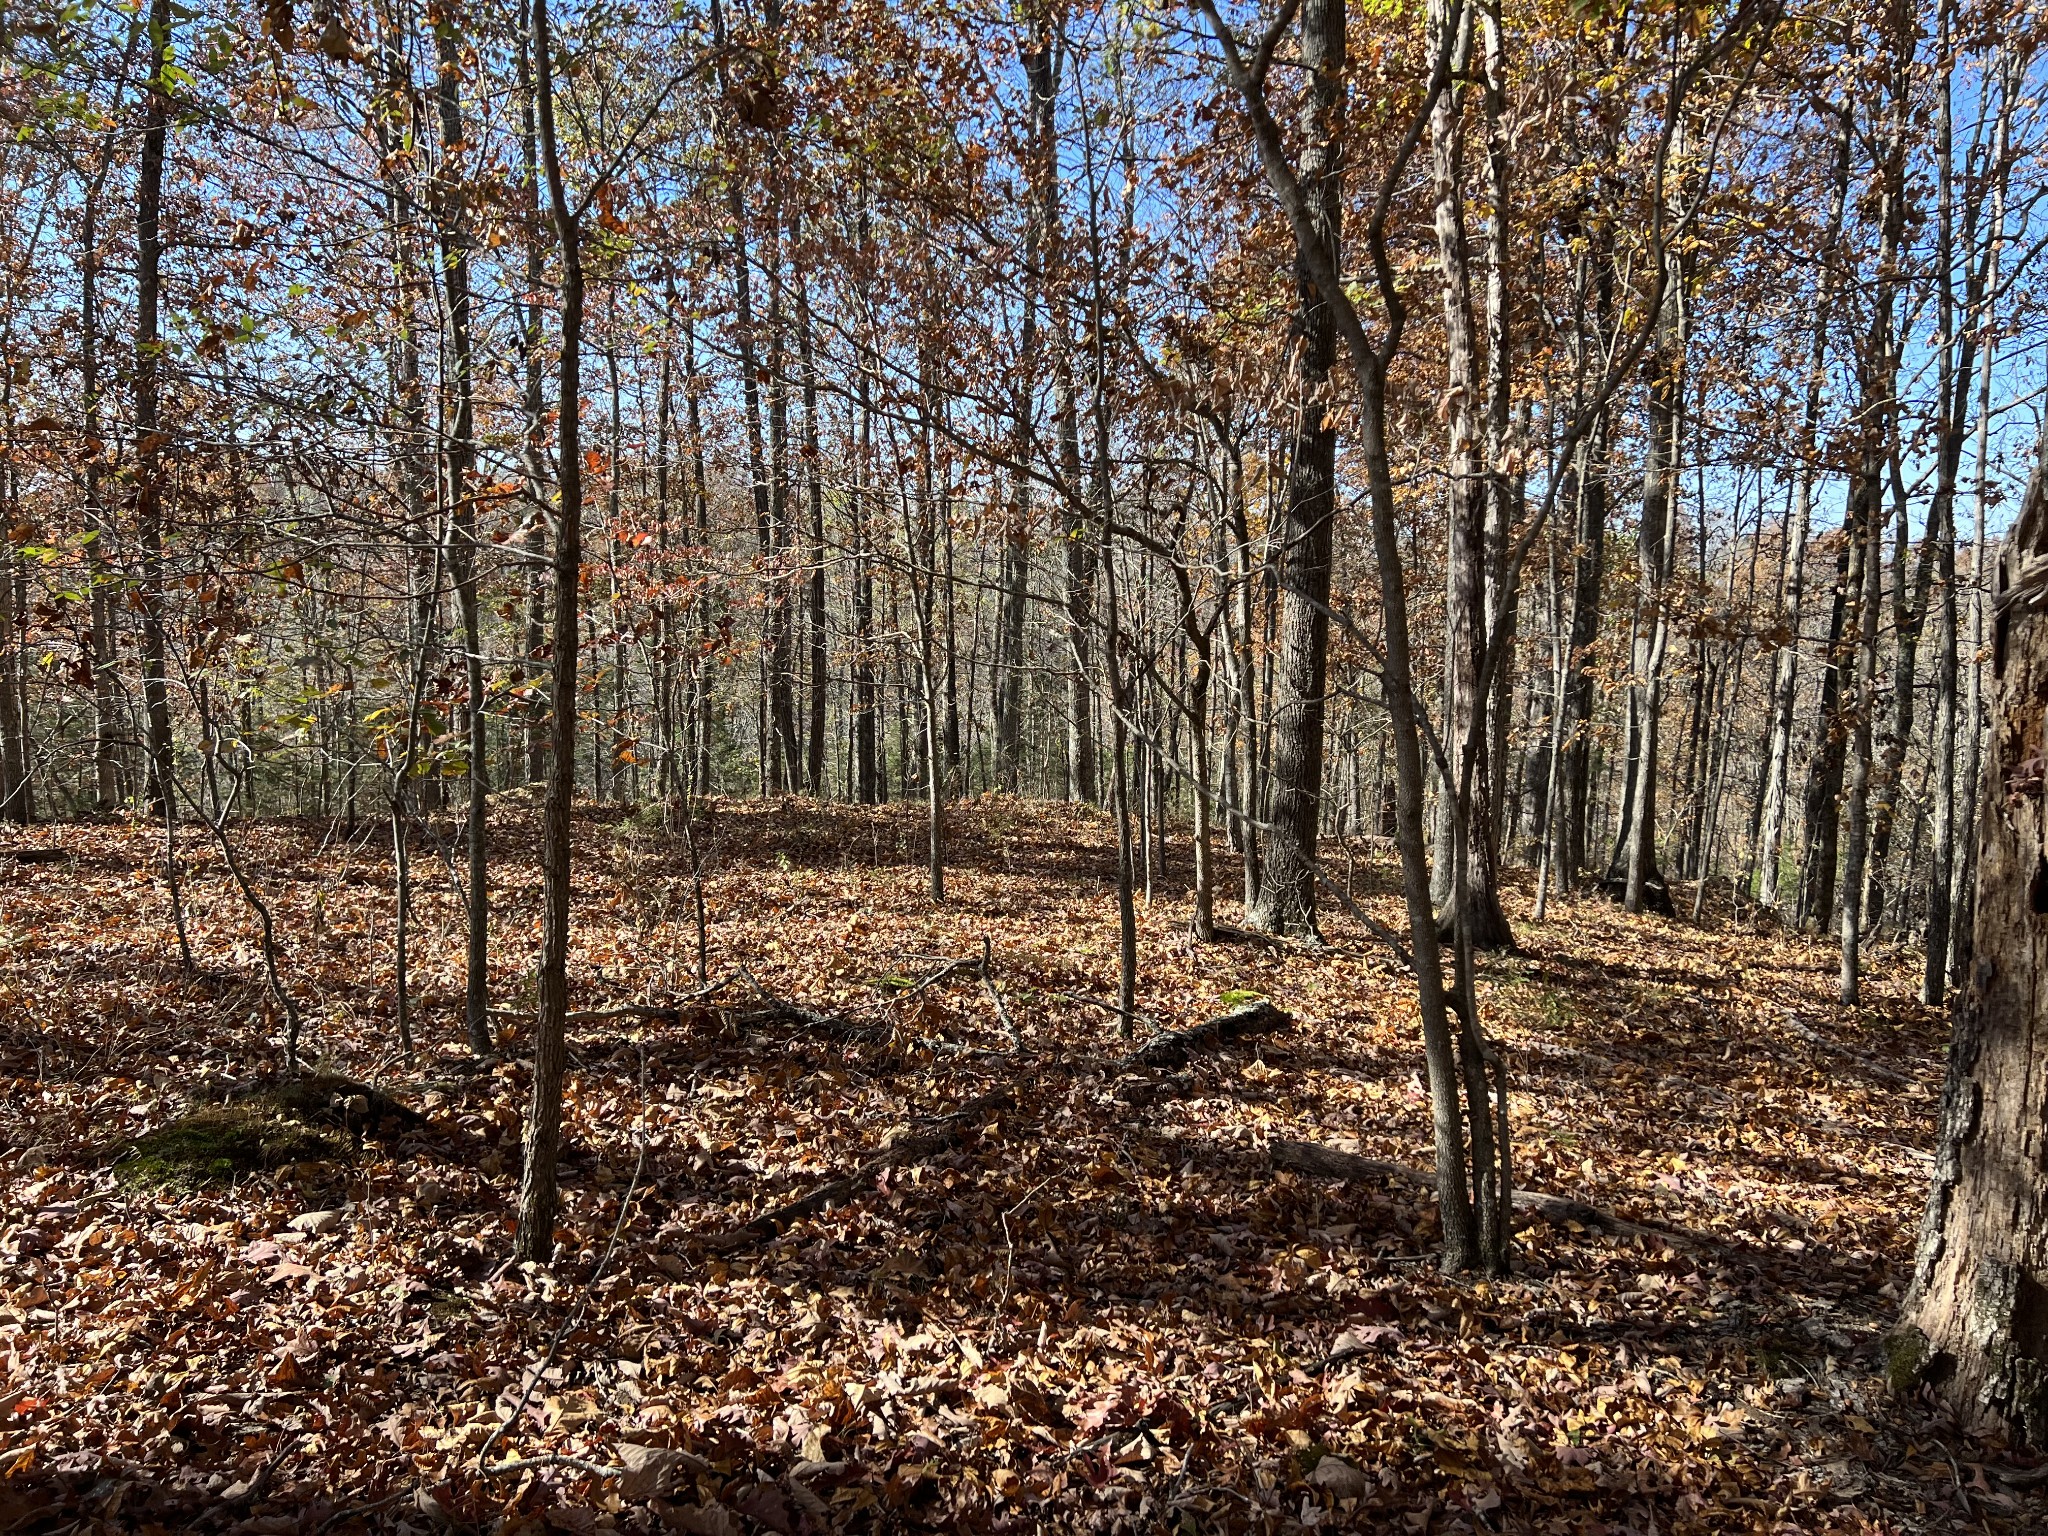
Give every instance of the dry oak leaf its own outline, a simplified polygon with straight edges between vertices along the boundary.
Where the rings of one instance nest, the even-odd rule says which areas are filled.
[[[618,1486],[619,1497],[628,1502],[645,1502],[658,1497],[668,1497],[680,1490],[686,1477],[708,1466],[702,1459],[677,1449],[625,1443],[618,1446],[618,1457],[625,1470]]]
[[[1310,1483],[1340,1500],[1363,1498],[1369,1489],[1368,1479],[1361,1470],[1340,1458],[1332,1455],[1324,1455],[1310,1474]]]

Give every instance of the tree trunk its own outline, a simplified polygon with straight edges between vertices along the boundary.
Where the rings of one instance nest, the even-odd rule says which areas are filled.
[[[523,628],[521,678],[538,673],[544,644],[547,596],[546,551],[547,492],[542,458],[544,397],[540,295],[544,286],[540,170],[536,140],[536,110],[528,36],[523,27],[515,50],[516,80],[520,99],[524,251],[525,302],[521,305],[522,472],[532,517],[523,553],[527,570],[527,597]],[[525,782],[541,782],[547,773],[547,723],[530,690],[522,710]]]
[[[1471,1076],[1462,1072],[1429,883],[1429,862],[1424,817],[1425,780],[1407,607],[1406,579],[1386,425],[1387,365],[1398,352],[1405,315],[1384,241],[1384,202],[1367,223],[1367,249],[1390,327],[1380,347],[1370,342],[1342,281],[1336,256],[1342,171],[1345,42],[1342,0],[1308,0],[1301,13],[1302,58],[1313,82],[1304,109],[1305,147],[1299,169],[1286,160],[1282,131],[1266,105],[1264,79],[1249,68],[1211,0],[1197,0],[1210,29],[1224,48],[1233,85],[1248,107],[1267,179],[1288,215],[1305,302],[1320,313],[1331,339],[1340,328],[1357,383],[1359,447],[1367,472],[1374,562],[1384,616],[1383,693],[1397,775],[1397,836],[1428,1078],[1445,1271],[1506,1272],[1508,1190],[1505,1141],[1497,1140],[1483,1104],[1464,1105],[1460,1095]],[[1466,988],[1455,1006],[1465,1013],[1465,1067],[1485,1076],[1470,989]],[[1444,87],[1448,61],[1440,54],[1430,80],[1431,97]]]
[[[1840,717],[1841,684],[1850,658],[1842,652],[1849,593],[1861,586],[1862,543],[1845,531],[1838,551],[1830,624],[1804,788],[1802,825],[1805,844],[1795,922],[1800,929],[1828,927],[1834,914],[1833,899],[1839,847],[1839,804],[1844,772],[1846,723]],[[1852,483],[1844,530],[1860,526],[1862,485]]]
[[[519,1198],[515,1258],[545,1263],[552,1259],[565,1068],[572,851],[570,819],[574,796],[581,553],[580,351],[584,301],[579,222],[570,210],[556,139],[547,0],[531,0],[530,23],[540,147],[559,252],[561,325],[557,406],[559,495],[553,565],[554,595],[549,764],[542,833],[544,903],[538,1015],[535,1025],[532,1087],[523,1140],[524,1163]]]
[[[1945,312],[1951,296],[1950,260],[1942,260],[1943,340],[1958,351],[1958,363],[1945,383],[1936,504],[1930,516],[1930,538],[1939,539],[1942,612],[1937,658],[1937,732],[1934,747],[1934,818],[1921,1001],[1933,1006],[1944,1001],[1961,927],[1957,886],[1971,863],[1967,850],[1957,851],[1958,830],[1966,837],[1971,826],[1980,736],[1977,653],[1982,644],[1981,611],[1973,601],[1969,701],[1961,699],[1955,503],[1971,393],[1976,394],[1977,494],[1974,558],[1981,582],[1991,378],[1995,332],[1984,324],[1987,296],[1997,292],[2013,105],[2007,58],[2001,57],[1996,73],[2003,86],[1994,123],[1990,161],[1993,186],[1988,219],[1982,219],[1976,201],[1963,208],[1963,258],[1971,263],[1960,317]],[[1948,247],[1955,213],[1951,171],[1947,153],[1941,158],[1942,244]],[[1945,75],[1942,88],[1941,134],[1950,139],[1951,85]],[[1943,68],[1953,71],[1953,56],[1944,40]],[[1952,27],[1952,5],[1943,4],[1943,25]]]
[[[172,742],[167,682],[164,607],[165,585],[162,498],[162,435],[159,425],[161,343],[159,333],[162,244],[160,222],[167,141],[170,91],[164,68],[171,49],[172,8],[169,0],[151,0],[149,27],[151,59],[137,195],[136,230],[137,276],[136,360],[133,387],[136,523],[142,563],[140,598],[147,797],[154,817],[174,819]]]
[[[852,748],[856,799],[863,804],[876,804],[886,800],[880,726],[881,681],[876,670],[875,601],[871,553],[871,495],[874,479],[874,415],[869,368],[862,366],[857,383],[856,457],[851,500],[853,551],[849,572],[852,584],[853,648],[850,695]]]
[[[768,601],[770,689],[770,714],[778,748],[770,779],[776,788],[795,792],[804,786],[805,763],[796,710],[797,679],[795,603],[799,573],[795,566],[797,538],[790,514],[788,400],[779,173],[771,159],[768,230],[762,256],[768,282],[766,371],[771,549],[767,579],[771,588]]]
[[[692,669],[691,713],[693,722],[694,748],[690,779],[694,796],[708,794],[712,780],[711,744],[713,720],[709,665],[717,631],[707,593],[700,589],[692,598],[697,612],[697,653]],[[693,323],[684,320],[686,418],[691,440],[692,492],[696,557],[700,567],[710,554],[709,499],[701,382],[696,368]]]
[[[1657,326],[1647,412],[1648,441],[1638,542],[1639,602],[1647,607],[1647,624],[1639,628],[1631,697],[1634,747],[1625,816],[1608,880],[1618,884],[1625,909],[1636,914],[1651,909],[1673,915],[1672,903],[1656,857],[1659,749],[1664,663],[1671,630],[1664,597],[1676,561],[1679,459],[1683,428],[1683,393],[1689,284],[1681,256],[1666,257],[1678,269],[1667,276]]]
[[[1559,841],[1557,878],[1561,889],[1568,888],[1587,863],[1592,812],[1593,726],[1596,680],[1593,651],[1600,635],[1605,565],[1605,532],[1610,498],[1609,461],[1611,422],[1608,408],[1600,407],[1580,447],[1575,475],[1576,513],[1571,610],[1559,737],[1562,749],[1559,802],[1553,816]],[[1579,287],[1592,286],[1592,336],[1581,336],[1580,349],[1603,356],[1613,312],[1613,238],[1604,221],[1589,231],[1589,254],[1583,259]],[[1601,387],[1597,373],[1591,387]]]
[[[1446,935],[1463,923],[1475,948],[1505,949],[1513,943],[1499,899],[1491,807],[1491,735],[1482,672],[1488,647],[1487,536],[1489,478],[1482,448],[1482,397],[1464,204],[1462,96],[1455,85],[1440,94],[1431,115],[1434,206],[1447,360],[1446,411],[1448,430],[1444,748],[1449,776],[1440,796],[1433,892]],[[1431,51],[1451,49],[1454,77],[1464,71],[1470,50],[1470,7],[1432,0],[1428,29]],[[1443,35],[1454,20],[1460,31],[1454,40]]]
[[[1269,702],[1272,729],[1271,808],[1257,901],[1247,915],[1250,927],[1275,934],[1317,938],[1317,858],[1324,757],[1325,692],[1335,504],[1336,433],[1329,380],[1338,345],[1332,305],[1299,255],[1296,262],[1298,395],[1292,451],[1278,524],[1279,635]],[[1328,265],[1337,266],[1341,244],[1341,139],[1345,27],[1340,0],[1306,0],[1301,21],[1301,64],[1310,77],[1300,116],[1304,143],[1297,176],[1306,197],[1313,234]]]
[[[654,492],[657,560],[652,687],[659,764],[655,794],[665,805],[682,793],[677,761],[678,730],[674,712],[676,641],[674,605],[669,595],[674,574],[671,515],[673,482],[672,463],[674,448],[674,326],[677,305],[673,270],[666,275],[657,380],[656,421],[654,452]]]
[[[1090,669],[1096,560],[1096,542],[1073,498],[1081,494],[1082,468],[1078,427],[1079,412],[1071,360],[1062,350],[1055,383],[1059,422],[1061,472],[1071,492],[1063,518],[1066,639],[1067,790],[1070,800],[1093,804],[1099,796]],[[1108,513],[1105,506],[1096,508],[1100,516]]]
[[[1862,520],[1847,531],[1861,546],[1861,583],[1851,602],[1850,629],[1855,638],[1856,691],[1850,705],[1850,735],[1853,748],[1845,805],[1847,828],[1839,904],[1841,932],[1840,1001],[1853,1007],[1860,999],[1860,944],[1863,914],[1863,880],[1869,848],[1869,813],[1873,758],[1873,715],[1875,708],[1877,633],[1881,617],[1882,505],[1874,484],[1862,504]]]
[[[1054,135],[1059,63],[1059,35],[1048,3],[1035,4],[1021,60],[1029,92],[1024,157],[1028,185],[1021,284],[1023,289],[1016,374],[1012,385],[1011,500],[1002,534],[993,684],[994,764],[997,788],[1014,793],[1022,789],[1022,725],[1027,661],[1025,621],[1029,579],[1032,502],[1028,467],[1034,452],[1034,398],[1039,324],[1038,307],[1045,254],[1054,242],[1046,213],[1056,207],[1057,169]]]
[[[1968,1427],[2007,1430],[2037,1446],[2048,1443],[2048,1175],[2043,1172],[2042,1130],[2048,1111],[2048,810],[2043,797],[2043,699],[2048,697],[2048,622],[2039,563],[2048,557],[2048,463],[2040,451],[2021,515],[1998,572],[1993,636],[1994,728],[1981,797],[1974,949],[1978,958],[1958,1010],[1950,1052],[1934,1178],[1902,1327],[1891,1343],[1894,1385],[1930,1381]]]
[[[826,585],[822,470],[818,425],[818,379],[807,277],[800,260],[795,270],[802,394],[804,479],[808,501],[809,535],[806,624],[810,681],[804,786],[816,798],[825,799],[825,754],[829,691],[829,653],[826,623]],[[796,246],[798,235],[797,215],[793,215],[791,241]]]
[[[466,905],[467,917],[465,1020],[470,1046],[479,1053],[490,1052],[493,1042],[489,1018],[486,811],[488,786],[485,687],[478,603],[478,567],[481,553],[476,506],[471,485],[474,450],[471,301],[467,212],[460,160],[466,149],[461,109],[461,52],[453,17],[443,17],[434,27],[438,64],[437,101],[442,144],[440,225],[452,368],[453,413],[444,435],[443,494],[451,510],[456,595],[463,641],[467,695]]]
[[[1902,277],[1897,270],[1908,218],[1909,83],[1917,19],[1909,12],[1890,17],[1890,104],[1880,165],[1881,221],[1871,318],[1860,366],[1861,399],[1857,422],[1858,477],[1863,487],[1859,520],[1849,526],[1862,543],[1863,575],[1856,622],[1858,692],[1852,706],[1854,763],[1848,797],[1849,836],[1841,890],[1841,1000],[1853,1006],[1860,997],[1860,947],[1864,922],[1865,879],[1869,857],[1871,781],[1875,770],[1872,722],[1876,706],[1875,678],[1882,581],[1884,516],[1881,477],[1895,439],[1897,356],[1891,315]],[[1909,650],[1917,643],[1917,624],[1912,634],[1900,634],[1900,645]],[[1903,682],[1911,686],[1911,662],[1902,660]]]
[[[1984,317],[1984,364],[1979,376],[1974,479],[1969,668],[1963,711],[1963,806],[1957,824],[1967,830],[1975,824],[1981,758],[1985,743],[1982,660],[1990,614],[1987,523],[1990,454],[1991,390],[1997,331]],[[2000,57],[2001,123],[1985,263],[1987,294],[2000,291],[2001,257],[2007,226],[2006,202],[2010,172],[2009,123],[2023,55],[2008,47]],[[1951,885],[1951,932],[1948,974],[1952,984],[1961,981],[1971,957],[1975,879],[1975,842],[1966,840]]]
[[[762,373],[754,315],[745,201],[740,168],[735,165],[728,171],[728,212],[732,225],[735,342],[741,376],[749,483],[762,581],[779,583],[775,546],[775,520],[763,424]],[[779,783],[779,754],[769,740],[766,713],[778,687],[772,673],[779,660],[773,599],[766,604],[762,650],[756,661],[763,672],[761,693],[757,698],[757,757],[764,794],[774,773]],[[726,46],[722,10],[714,4],[713,17],[719,48]]]
[[[113,596],[112,553],[115,537],[114,519],[103,501],[104,470],[98,340],[98,278],[100,269],[98,203],[101,182],[111,162],[111,146],[83,199],[80,242],[80,348],[82,421],[86,441],[85,494],[88,527],[93,536],[87,555],[90,576],[89,647],[93,676],[95,809],[106,815],[118,810],[122,794],[120,709],[116,671],[116,620]]]
[[[32,759],[24,688],[28,617],[23,558],[11,537],[0,540],[0,819],[24,825],[33,821],[30,766]],[[15,402],[11,369],[0,381],[0,459],[0,516],[9,530],[19,522],[19,483],[15,468]]]
[[[1851,121],[1845,112],[1834,164],[1830,218],[1820,257],[1821,271],[1812,327],[1793,496],[1793,510],[1782,555],[1779,623],[1784,635],[1774,660],[1760,828],[1753,857],[1759,865],[1757,900],[1766,907],[1776,906],[1779,895],[1780,859],[1794,731],[1794,712],[1798,685],[1799,633],[1819,421],[1822,405],[1827,338],[1834,293],[1835,264],[1846,203],[1852,142]]]

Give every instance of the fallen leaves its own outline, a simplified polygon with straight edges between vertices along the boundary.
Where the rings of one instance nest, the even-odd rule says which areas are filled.
[[[378,1085],[421,1117],[333,1156],[166,1191],[125,1186],[91,1154],[277,1074],[277,1035],[223,871],[196,855],[186,881],[205,977],[177,974],[147,834],[107,826],[44,831],[71,859],[24,869],[6,897],[0,1012],[0,1168],[0,1504],[31,1484],[60,1521],[173,1525],[213,1509],[242,1531],[461,1523],[720,1532],[925,1528],[1439,1529],[1732,1531],[2025,1530],[2031,1490],[1969,1474],[1987,1454],[1882,1391],[1875,1374],[1920,1204],[1942,1026],[1880,965],[1866,1012],[1834,1011],[1805,942],[1718,919],[1699,929],[1572,902],[1486,971],[1481,1004],[1512,1061],[1518,1182],[1557,1203],[1519,1233],[1513,1279],[1470,1286],[1433,1273],[1435,1218],[1426,1180],[1336,1182],[1272,1165],[1290,1143],[1420,1172],[1430,1141],[1403,985],[1378,942],[1334,919],[1327,951],[1183,944],[1177,903],[1146,912],[1140,1010],[1165,1030],[1154,1061],[1078,998],[1113,996],[1108,828],[1088,812],[996,802],[955,811],[951,905],[923,901],[913,816],[786,803],[722,806],[705,853],[712,973],[758,979],[699,999],[685,862],[651,833],[584,819],[561,1250],[553,1266],[507,1266],[526,1067],[460,1054],[460,919],[446,893],[421,891],[419,1030],[442,1050],[408,1063],[390,1045],[389,888],[374,860],[291,827],[237,832],[274,880],[291,971],[328,1070]],[[495,993],[517,1001],[539,892],[524,808],[494,807]],[[1204,1021],[1271,1000],[1289,1027],[1199,1033]]]

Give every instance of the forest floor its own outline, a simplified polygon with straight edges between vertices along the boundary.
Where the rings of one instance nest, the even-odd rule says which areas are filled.
[[[0,877],[0,1531],[671,1530],[705,1533],[847,1529],[1715,1533],[2041,1531],[2048,1502],[2025,1462],[1885,1392],[1881,1360],[1924,1197],[1946,1025],[1912,1001],[1912,957],[1879,954],[1864,1009],[1836,1006],[1831,949],[1710,905],[1703,924],[1627,916],[1592,895],[1531,921],[1526,884],[1508,902],[1524,951],[1486,962],[1481,1004],[1511,1059],[1517,1182],[1665,1230],[1617,1237],[1562,1218],[1520,1230],[1512,1279],[1476,1285],[1437,1274],[1434,1202],[1405,1183],[1336,1183],[1274,1168],[1273,1144],[1301,1140],[1427,1167],[1428,1121],[1411,989],[1386,945],[1334,912],[1323,950],[1188,943],[1184,840],[1141,919],[1140,1036],[1201,1021],[1256,992],[1293,1014],[1292,1027],[1198,1051],[1180,1068],[1119,1070],[1112,832],[1097,813],[993,798],[954,811],[946,905],[926,900],[919,811],[720,802],[698,830],[713,995],[669,1014],[591,1019],[573,1027],[561,1251],[551,1268],[508,1264],[526,1080],[522,1026],[507,1018],[506,1059],[477,1065],[460,1045],[461,915],[440,859],[418,855],[416,1056],[395,1049],[390,851],[381,833],[277,822],[236,830],[236,848],[274,913],[311,1063],[382,1089],[424,1118],[360,1127],[362,1104],[303,1095],[302,1124],[219,1155],[278,1166],[167,1184],[177,1149],[145,1136],[281,1074],[281,1022],[264,986],[254,919],[201,831],[186,834],[188,923],[202,973],[180,971],[154,832],[117,825],[30,828],[7,846],[51,852]],[[689,851],[652,820],[592,809],[579,820],[573,1007],[662,1004],[698,988]],[[540,896],[533,801],[507,794],[493,801],[493,1001],[530,1009]],[[1365,911],[1398,921],[1388,854],[1332,851]],[[842,1202],[781,1225],[757,1218],[846,1175]],[[986,944],[1007,1024],[974,968],[915,984]]]

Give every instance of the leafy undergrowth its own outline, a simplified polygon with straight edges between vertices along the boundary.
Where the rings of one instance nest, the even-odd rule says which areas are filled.
[[[575,1027],[559,1258],[547,1269],[508,1264],[539,894],[533,805],[509,794],[494,804],[493,983],[508,1059],[477,1065],[460,1047],[460,912],[445,879],[418,893],[416,1058],[395,1050],[389,864],[375,830],[270,824],[237,834],[277,917],[318,1070],[373,1083],[426,1116],[418,1125],[296,1121],[312,1150],[167,1183],[123,1175],[123,1148],[282,1072],[281,1039],[246,912],[216,857],[190,853],[187,917],[203,974],[181,974],[151,833],[112,826],[33,829],[21,841],[72,857],[15,869],[0,901],[0,1157],[0,1530],[993,1530],[1698,1532],[2040,1530],[2013,1459],[1884,1392],[1881,1355],[1923,1198],[1944,1025],[1911,1002],[1912,958],[1879,956],[1863,1011],[1834,1006],[1829,951],[1711,905],[1704,926],[1625,916],[1598,898],[1556,904],[1542,926],[1511,896],[1524,953],[1487,963],[1481,1003],[1512,1058],[1518,1180],[1671,1232],[1624,1240],[1536,1221],[1518,1234],[1515,1277],[1476,1286],[1434,1272],[1435,1213],[1411,1188],[1331,1184],[1272,1169],[1269,1144],[1303,1139],[1423,1166],[1429,1139],[1413,1002],[1387,947],[1338,914],[1324,950],[1187,943],[1183,841],[1142,918],[1141,1033],[1193,1024],[1254,993],[1291,1011],[1295,1027],[1199,1052],[1182,1068],[1118,1073],[1112,838],[1095,813],[995,799],[955,809],[947,905],[926,900],[916,811],[720,803],[698,827],[714,995],[665,1017],[622,1014]],[[698,988],[688,850],[647,819],[591,810],[580,821],[574,1007],[662,1003]],[[1387,853],[1359,845],[1342,858],[1362,907],[1395,922]],[[774,1229],[757,1217],[877,1162],[845,1203]],[[988,942],[1001,1009],[972,967],[917,982]],[[889,1144],[950,1144],[887,1167]],[[939,1117],[1005,1089],[967,1122]]]

